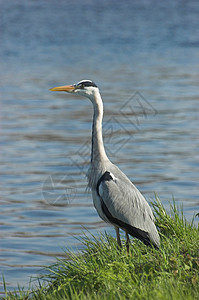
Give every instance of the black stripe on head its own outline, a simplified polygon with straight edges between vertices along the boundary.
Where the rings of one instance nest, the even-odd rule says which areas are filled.
[[[75,85],[81,88],[88,87],[97,87],[97,86],[93,81],[89,80],[83,80],[79,82]]]

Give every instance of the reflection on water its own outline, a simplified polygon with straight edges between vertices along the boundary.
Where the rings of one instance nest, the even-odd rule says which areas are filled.
[[[1,149],[0,164],[1,186],[0,233],[1,269],[10,288],[15,288],[17,282],[25,286],[30,276],[37,273],[41,265],[46,265],[53,261],[55,256],[63,255],[62,248],[66,246],[75,250],[80,247],[80,241],[74,238],[80,236],[86,226],[94,235],[101,228],[114,234],[113,230],[100,220],[93,207],[90,193],[86,189],[86,181],[85,174],[89,160],[92,111],[92,107],[87,99],[76,98],[65,94],[52,94],[47,89],[57,85],[74,83],[84,78],[91,78],[99,85],[105,102],[104,131],[104,139],[108,155],[133,181],[149,200],[153,198],[155,191],[166,206],[173,195],[179,203],[183,203],[186,216],[190,221],[194,213],[199,211],[198,192],[198,169],[199,161],[198,116],[199,109],[198,86],[198,21],[199,3],[192,1],[181,4],[176,1],[165,3],[130,1],[124,3],[108,1],[89,1],[70,3],[61,0],[55,10],[55,1],[15,1],[1,3],[2,18],[1,59],[0,81],[1,85]]]

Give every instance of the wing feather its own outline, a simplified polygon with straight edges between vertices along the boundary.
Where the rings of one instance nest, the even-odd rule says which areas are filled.
[[[118,169],[115,170],[118,172],[110,173],[110,178],[104,178],[100,183],[98,187],[98,192],[102,202],[112,217],[120,222],[124,223],[145,233],[147,233],[148,238],[154,245],[159,246],[159,236],[156,228],[154,222],[154,217],[151,209],[149,205],[143,196],[139,191],[127,177]]]

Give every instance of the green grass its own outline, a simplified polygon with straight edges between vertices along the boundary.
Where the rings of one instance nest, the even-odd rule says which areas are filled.
[[[85,234],[81,241],[84,246],[84,250],[76,254],[70,252],[70,260],[57,260],[55,264],[47,268],[48,274],[41,279],[46,281],[37,289],[25,292],[21,290],[13,294],[6,291],[6,295],[5,299],[34,299],[42,300],[47,299],[51,300],[78,299],[150,299],[154,300],[179,299],[194,300],[199,298],[199,227],[194,226],[193,222],[189,223],[185,220],[182,210],[178,210],[174,201],[171,205],[169,215],[158,200],[152,204],[156,218],[156,224],[159,230],[161,238],[161,246],[159,250],[154,249],[146,246],[138,240],[134,239],[130,248],[130,254],[127,255],[126,248],[118,249],[115,238],[105,234],[98,238],[92,237],[90,238]]]

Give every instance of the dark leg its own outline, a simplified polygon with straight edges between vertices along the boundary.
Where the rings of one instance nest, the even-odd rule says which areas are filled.
[[[117,239],[117,244],[118,242],[119,247],[123,247],[122,246],[120,238],[119,227],[117,227],[115,226],[116,233]]]
[[[128,234],[127,230],[126,232],[125,230],[126,236],[126,242],[127,254],[129,254],[129,250],[130,240]]]

